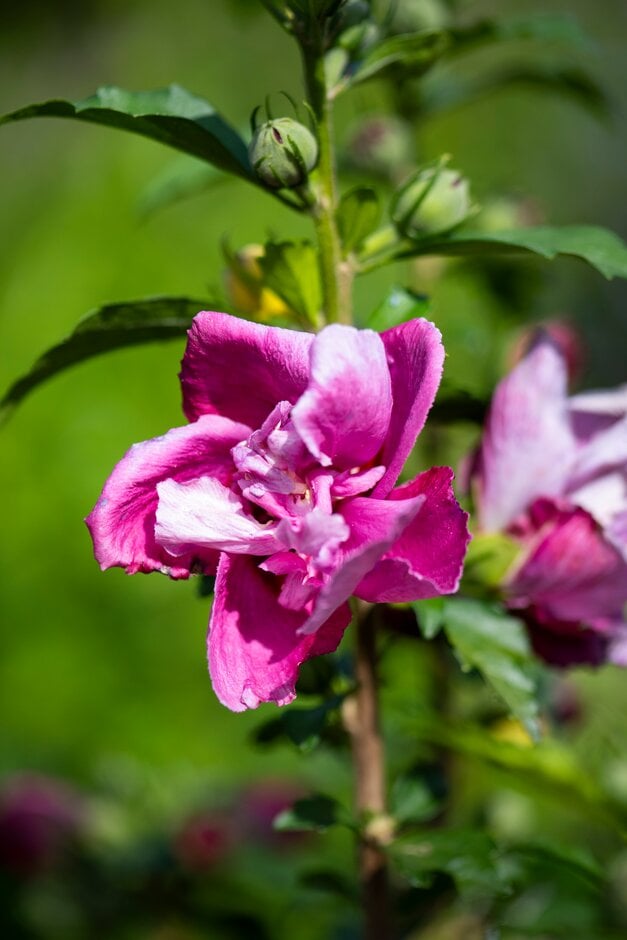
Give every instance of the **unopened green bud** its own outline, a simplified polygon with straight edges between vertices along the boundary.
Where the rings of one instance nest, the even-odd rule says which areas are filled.
[[[402,234],[414,237],[444,233],[461,224],[472,212],[468,181],[455,170],[438,167],[432,167],[420,171],[403,184],[393,198],[391,209],[392,219]]]
[[[347,146],[347,155],[351,164],[357,168],[382,176],[398,180],[414,162],[415,148],[413,131],[408,122],[394,115],[374,115],[364,119],[350,131]]]
[[[257,176],[270,188],[292,188],[302,184],[316,164],[318,156],[318,148],[316,139],[307,127],[290,118],[286,117],[267,121],[255,131],[248,150],[250,162]]]

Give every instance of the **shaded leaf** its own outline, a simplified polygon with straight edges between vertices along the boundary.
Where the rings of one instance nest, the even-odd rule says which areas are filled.
[[[410,606],[414,610],[419,628],[425,639],[430,640],[437,635],[444,624],[445,616],[445,597],[439,596],[423,600],[412,602]]]
[[[421,75],[443,55],[450,46],[450,37],[447,31],[429,29],[414,33],[400,35],[385,39],[370,49],[348,81],[353,85],[361,83],[374,77],[382,77],[391,69],[402,73],[404,77]]]
[[[212,301],[175,297],[158,297],[139,301],[107,305],[88,314],[65,340],[49,349],[34,363],[29,372],[16,381],[8,390],[0,402],[0,417],[4,417],[34,389],[49,378],[82,361],[112,350],[142,343],[172,339],[184,336],[195,314],[204,309],[211,309]]]
[[[445,632],[464,670],[476,668],[504,701],[512,712],[526,724],[530,731],[537,733],[535,724],[538,708],[534,675],[534,662],[523,623],[500,609],[485,602],[461,598],[445,601]]]
[[[611,104],[602,87],[582,69],[562,68],[536,63],[525,67],[501,69],[487,75],[468,78],[457,76],[448,76],[425,89],[421,102],[421,113],[428,115],[468,104],[494,92],[510,87],[520,87],[566,96],[598,117],[605,117],[612,112]]]
[[[390,794],[390,806],[391,812],[396,822],[401,825],[408,823],[424,822],[431,819],[439,812],[441,805],[424,778],[416,773],[400,775],[395,781]]]
[[[474,896],[493,897],[507,890],[498,868],[497,852],[494,843],[483,831],[469,829],[449,829],[402,836],[394,841],[389,849],[390,857],[396,869],[417,887],[427,887],[436,872],[444,872],[452,878],[460,894]]]
[[[348,254],[359,247],[364,238],[374,230],[380,221],[381,209],[378,197],[374,190],[366,187],[358,187],[351,190],[342,196],[337,212],[337,223],[344,253]]]
[[[316,869],[302,872],[299,877],[299,881],[302,886],[311,889],[334,895],[346,901],[355,903],[358,899],[358,893],[353,882],[342,873],[337,871],[325,869]]]
[[[335,799],[322,794],[317,794],[296,801],[291,808],[280,813],[274,821],[274,828],[280,831],[302,830],[309,831],[322,831],[339,824],[347,824],[348,818],[346,811]]]
[[[430,310],[428,297],[402,288],[394,287],[369,317],[365,325],[369,328],[378,331],[382,331],[415,318],[428,316]]]
[[[80,101],[52,100],[27,106],[0,117],[0,124],[13,122],[36,117],[59,117],[94,123],[129,131],[153,139],[210,163],[225,171],[255,182],[249,164],[246,145],[235,129],[205,100],[176,85],[171,85],[166,88],[142,92],[130,92],[114,86],[101,87],[94,95]]]
[[[591,49],[593,44],[582,28],[580,22],[572,15],[550,12],[542,12],[497,19],[482,19],[467,26],[450,29],[453,42],[451,51],[465,51],[476,46],[499,42],[522,41],[536,41],[566,44],[575,47],[579,50]]]
[[[264,283],[284,300],[286,304],[312,324],[317,325],[322,301],[318,267],[317,252],[309,241],[295,241],[275,242],[266,242],[263,256],[258,260],[264,275]]]
[[[329,698],[320,704],[309,708],[297,707],[286,709],[277,717],[265,722],[255,730],[253,738],[256,744],[271,744],[286,738],[302,750],[310,750],[319,744],[323,736],[328,743],[333,741],[329,720],[341,705],[346,695],[336,695]],[[299,691],[303,691],[299,685]]]
[[[141,215],[147,216],[180,201],[200,194],[233,179],[214,166],[186,156],[182,156],[170,164],[159,174],[152,179],[140,195],[138,208]]]
[[[403,257],[425,254],[458,256],[493,255],[498,253],[519,254],[531,253],[550,260],[560,255],[573,256],[585,261],[609,279],[613,277],[627,277],[627,245],[614,233],[601,227],[582,225],[564,226],[539,226],[486,233],[461,230],[455,231],[445,238],[421,240],[402,250],[398,256]]]

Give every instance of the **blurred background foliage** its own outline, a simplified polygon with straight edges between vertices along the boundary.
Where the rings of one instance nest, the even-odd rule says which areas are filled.
[[[244,782],[293,779],[296,790],[319,789],[351,797],[344,763],[326,750],[253,749],[249,738],[264,714],[231,715],[216,702],[206,672],[203,644],[209,605],[193,584],[99,572],[83,520],[100,492],[105,475],[130,444],[182,423],[177,375],[182,341],[111,353],[57,377],[23,406],[1,431],[0,485],[4,494],[0,548],[1,628],[0,687],[0,773],[27,771],[61,776],[93,794],[107,838],[129,841],[144,812],[155,812],[153,829],[171,832],[196,805],[200,788],[211,807],[238,806]],[[235,248],[270,237],[307,235],[306,222],[245,182],[219,182],[200,195],[148,214],[142,210],[150,183],[180,158],[146,140],[69,122],[40,121],[3,128],[0,134],[0,386],[4,388],[88,311],[104,303],[164,294],[223,297],[223,237]],[[82,98],[103,83],[144,90],[177,82],[209,99],[241,130],[266,91],[301,95],[296,49],[253,0],[149,0],[31,3],[6,8],[0,21],[0,112],[51,97]],[[451,153],[453,165],[470,178],[477,201],[498,194],[526,201],[527,211],[551,222],[603,224],[627,237],[626,7],[623,0],[560,0],[542,5],[535,0],[458,3],[461,22],[487,15],[561,10],[577,15],[590,45],[574,54],[608,91],[611,114],[596,118],[566,98],[513,86],[441,114],[415,129],[420,160]],[[449,383],[485,395],[504,371],[514,338],[526,322],[565,316],[580,331],[587,349],[581,388],[624,381],[626,288],[568,259],[553,264],[522,261],[479,274],[469,262],[429,268],[400,264],[364,277],[357,285],[356,309],[364,321],[390,285],[409,284],[432,295],[433,317],[444,332]],[[559,791],[540,795],[513,770],[487,759],[459,758],[459,820],[478,819],[521,840],[549,823],[552,835],[612,854],[619,886],[627,880],[627,862],[615,846],[616,826],[600,813],[583,819],[581,805]],[[585,768],[624,807],[627,802],[624,676],[609,667],[597,673],[578,671],[570,691],[577,703],[577,720],[558,729]],[[387,666],[392,764],[407,757],[408,741],[425,760],[440,743],[429,739],[417,718],[438,687],[430,653],[400,637]],[[349,93],[338,105],[337,139],[349,141],[357,117],[386,110],[386,90],[376,84]],[[456,464],[476,431],[463,427],[427,443]],[[499,60],[490,49],[468,53],[454,67],[462,76]],[[518,62],[551,61],[554,47],[519,44]],[[349,842],[340,834],[322,852],[351,864]],[[509,918],[523,936],[525,911],[543,903],[535,897]],[[469,679],[455,693],[460,715],[478,708],[467,704]],[[322,909],[316,922],[297,936],[326,936]],[[610,937],[583,917],[584,937]],[[295,936],[288,912],[276,936]],[[512,303],[500,290],[515,280],[519,288]],[[472,937],[476,925],[463,922],[458,936]],[[81,936],[80,926],[65,927],[58,936]],[[272,902],[280,910],[283,869]],[[250,867],[256,850],[245,836]]]

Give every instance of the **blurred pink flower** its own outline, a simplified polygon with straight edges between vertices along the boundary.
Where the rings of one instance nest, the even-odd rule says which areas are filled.
[[[0,866],[18,875],[31,876],[48,870],[61,861],[79,832],[84,813],[84,807],[81,797],[60,781],[48,777],[31,774],[19,774],[6,778],[0,786]]]
[[[582,373],[585,361],[585,353],[584,346],[581,336],[575,326],[566,319],[549,319],[525,328],[517,338],[510,352],[508,364],[513,367],[519,362],[545,337],[562,353],[566,363],[569,381],[573,383],[579,379]]]
[[[531,624],[533,642],[540,655],[559,666],[582,662],[597,664],[606,660],[627,666],[627,627],[622,616],[627,597],[627,386],[610,391],[567,396],[567,365],[564,355],[545,334],[496,389],[481,444],[472,469],[480,529],[486,532],[505,532],[519,542],[521,550],[508,573],[503,587],[509,607],[521,611]]]
[[[185,868],[191,871],[204,871],[224,862],[232,847],[233,835],[230,829],[230,821],[216,812],[199,812],[189,817],[181,825],[174,836],[174,854]]]
[[[269,779],[256,782],[242,792],[237,805],[237,817],[241,831],[242,839],[247,842],[252,840],[268,847],[277,846],[287,847],[300,845],[310,834],[302,831],[280,831],[274,828],[274,822],[279,814],[290,808],[295,801],[306,795],[306,791],[294,783],[280,779],[275,780]]]
[[[159,438],[135,445],[114,469],[88,522],[100,567],[122,566],[130,573],[158,570],[178,579],[195,572],[217,573],[208,641],[209,666],[216,695],[235,712],[270,700],[282,705],[292,701],[299,666],[306,658],[335,650],[351,617],[347,600],[353,593],[368,601],[410,601],[456,590],[468,539],[466,516],[454,499],[451,468],[432,468],[397,489],[393,487],[430,409],[440,381],[444,354],[439,332],[428,320],[414,320],[380,334],[337,324],[324,328],[317,336],[252,323],[219,313],[200,313],[191,327],[181,373],[185,413],[191,423]]]

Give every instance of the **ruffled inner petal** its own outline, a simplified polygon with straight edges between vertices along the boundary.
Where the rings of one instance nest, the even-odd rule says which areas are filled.
[[[250,434],[250,428],[217,415],[210,415],[184,427],[174,429],[161,437],[134,445],[116,466],[106,483],[100,499],[86,521],[92,536],[96,558],[103,569],[118,566],[125,568],[128,573],[160,571],[174,578],[187,578],[192,570],[214,571],[218,555],[213,551],[191,552],[175,559],[154,539],[155,517],[158,500],[157,485],[169,479],[182,483],[207,473],[225,485],[230,483],[233,470],[230,448]]]
[[[279,546],[273,526],[263,525],[244,511],[244,505],[239,497],[213,477],[202,477],[182,484],[169,479],[157,485],[158,499],[156,514],[155,538],[173,556],[185,555],[200,549],[212,549],[240,554],[264,555],[274,552]]]
[[[378,453],[386,436],[392,411],[391,381],[381,337],[372,331],[334,324],[322,330],[315,338],[311,350],[311,378],[307,389],[292,409],[292,419],[297,430],[312,455],[323,465],[343,469],[363,465]]]

